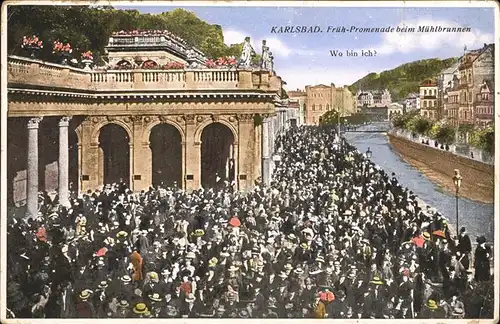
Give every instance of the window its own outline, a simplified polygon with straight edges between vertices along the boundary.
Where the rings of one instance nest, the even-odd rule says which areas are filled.
[[[313,103],[312,107],[312,111],[315,111],[315,105]]]
[[[330,108],[329,104],[326,104],[326,108],[328,112],[330,109]]]
[[[424,108],[427,108],[427,101],[424,101]]]
[[[469,91],[469,97],[468,95],[469,99],[469,102],[472,102],[472,91]]]
[[[427,90],[425,88],[424,92],[424,96],[427,95]]]
[[[320,104],[319,107],[319,111],[322,111],[323,109],[322,104]]]

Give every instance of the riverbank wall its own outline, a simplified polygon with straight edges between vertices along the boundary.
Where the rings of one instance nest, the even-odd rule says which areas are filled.
[[[467,158],[448,152],[435,149],[409,140],[394,134],[388,133],[387,135],[392,149],[404,160],[420,171],[432,181],[439,185],[444,190],[452,194],[456,193],[452,178],[454,174],[454,169],[459,169],[463,178],[460,190],[460,196],[476,201],[493,204],[494,200],[494,166]]]

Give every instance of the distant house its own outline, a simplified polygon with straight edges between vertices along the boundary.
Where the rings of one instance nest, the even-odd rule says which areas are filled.
[[[387,115],[390,120],[393,116],[398,114],[401,115],[403,114],[403,105],[399,103],[392,103],[388,105],[387,110]]]
[[[437,85],[435,80],[430,79],[423,82],[420,86],[420,98],[421,104],[420,115],[434,120],[438,119],[437,93]]]
[[[392,101],[390,92],[386,89],[382,90],[376,90],[362,91],[358,91],[356,95],[357,105],[359,107],[366,107],[370,108],[374,107],[378,108],[387,107]]]
[[[405,112],[407,112],[417,110],[421,109],[420,104],[420,94],[418,93],[411,93],[407,95],[407,96],[403,101],[403,108]]]

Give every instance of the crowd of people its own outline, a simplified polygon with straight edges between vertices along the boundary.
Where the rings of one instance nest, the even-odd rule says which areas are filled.
[[[282,160],[276,164],[270,185],[257,184],[251,190],[238,191],[228,181],[219,189],[201,189],[191,192],[160,186],[135,194],[122,184],[108,184],[101,190],[73,196],[69,208],[60,206],[46,194],[41,194],[39,215],[28,220],[10,219],[8,231],[8,287],[7,306],[11,317],[26,318],[328,318],[476,318],[492,316],[493,306],[490,266],[491,252],[483,237],[478,237],[474,258],[471,241],[465,229],[461,229],[459,237],[453,237],[446,220],[439,212],[419,202],[413,192],[401,186],[395,176],[385,172],[345,141],[339,141],[334,129],[302,126],[288,131],[286,135],[277,138],[276,146]]]

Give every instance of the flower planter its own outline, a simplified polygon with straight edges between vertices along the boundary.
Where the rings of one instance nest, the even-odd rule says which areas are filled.
[[[55,53],[59,56],[60,64],[64,65],[68,65],[68,59],[72,58],[71,57],[71,53],[65,52],[57,52],[59,53]]]
[[[81,61],[84,65],[85,64],[84,70],[89,71],[91,70],[90,66],[93,62],[93,61],[89,59],[85,59]]]
[[[29,53],[29,57],[33,58],[34,59],[38,58],[39,52],[41,48],[40,47],[28,46],[24,46],[23,48]]]

